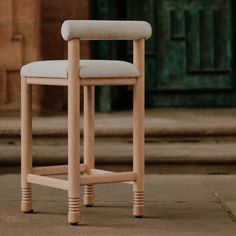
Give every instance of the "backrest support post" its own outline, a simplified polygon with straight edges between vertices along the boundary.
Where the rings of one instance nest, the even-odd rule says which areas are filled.
[[[80,157],[79,159],[80,151],[80,82],[79,78],[80,62],[80,39],[73,39],[68,41],[68,185],[69,183],[68,190],[68,196],[73,199],[79,197],[79,177],[80,173],[79,171]]]
[[[139,193],[144,190],[144,127],[145,105],[144,85],[145,71],[145,39],[139,39],[133,41],[133,64],[137,67],[140,72],[140,76],[138,77],[136,82],[133,88],[133,171],[138,174],[137,179],[133,186],[133,191]]]
[[[145,39],[136,39],[138,40],[133,40],[133,63],[137,68],[140,72],[140,77],[144,77],[145,69]]]

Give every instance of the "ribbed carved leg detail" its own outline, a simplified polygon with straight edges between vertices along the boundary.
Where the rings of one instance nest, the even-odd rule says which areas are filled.
[[[133,211],[133,215],[136,217],[143,217],[144,211],[144,191],[136,191],[132,194],[134,194]]]
[[[31,213],[33,211],[32,208],[32,199],[31,188],[22,188],[21,199],[21,211],[27,213]]]
[[[94,205],[94,186],[92,185],[85,185],[84,188],[84,204],[86,207],[90,207]]]
[[[68,223],[73,224],[71,225],[75,225],[79,223],[80,217],[80,210],[79,201],[79,197],[74,197],[76,198],[69,198],[68,203],[68,209],[69,207],[68,216]]]

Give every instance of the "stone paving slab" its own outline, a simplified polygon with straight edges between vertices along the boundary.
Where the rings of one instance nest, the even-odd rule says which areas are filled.
[[[222,204],[232,203],[236,202],[236,175],[216,175],[212,176],[206,175],[146,175],[146,189],[145,196],[146,203],[145,214],[145,218],[141,219],[136,219],[131,216],[132,208],[132,191],[131,186],[122,184],[104,185],[96,185],[96,206],[92,208],[86,208],[81,205],[81,225],[73,227],[66,224],[66,219],[67,211],[66,192],[39,186],[34,186],[33,191],[34,206],[35,214],[24,214],[19,212],[19,200],[20,194],[19,190],[20,177],[17,170],[12,173],[2,170],[0,173],[0,236],[23,235],[92,235],[140,235],[187,236],[191,235],[202,236],[214,235],[219,236],[225,235],[230,236],[236,235],[236,225],[233,217],[235,213],[229,209],[225,209]]]
[[[213,193],[222,201],[225,202],[232,202],[236,201],[236,187],[232,186],[236,184],[236,175],[207,175],[209,176],[204,176],[202,180],[203,185]]]
[[[220,206],[215,203],[165,203],[146,203],[146,217],[142,219],[136,219],[131,216],[132,209],[129,204],[125,203],[110,202],[98,203],[96,207],[92,208],[81,208],[82,217],[80,226],[69,226],[66,222],[66,203],[61,201],[51,202],[36,202],[35,207],[40,209],[36,213],[27,215],[23,214],[18,211],[18,202],[14,201],[10,202],[1,202],[7,204],[7,210],[1,210],[0,221],[0,236],[22,235],[26,236],[31,235],[84,235],[136,235],[140,235],[144,236],[148,235],[179,236],[187,236],[191,235],[196,236],[223,236],[221,235],[234,236],[236,233],[236,225],[225,214]]]

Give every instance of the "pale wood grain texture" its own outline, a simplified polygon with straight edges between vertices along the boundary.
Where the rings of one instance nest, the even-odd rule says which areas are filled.
[[[95,114],[95,107],[94,86],[84,86],[84,163],[88,166],[86,174],[91,176],[91,171],[94,167],[94,147],[95,129],[94,124]],[[84,188],[84,205],[86,206],[90,206],[94,205],[94,186],[92,185],[85,185]]]
[[[136,217],[142,217],[144,212],[144,63],[145,39],[133,40],[133,51],[134,49],[133,63],[140,72],[139,78],[91,78],[83,79],[79,78],[80,66],[80,39],[74,39],[68,42],[68,79],[50,78],[40,78],[36,77],[22,78],[21,90],[22,94],[21,104],[22,114],[22,167],[21,172],[22,200],[21,208],[23,212],[28,212],[32,210],[31,195],[31,183],[62,189],[68,191],[68,221],[71,225],[79,223],[80,217],[79,200],[80,202],[80,185],[84,185],[84,204],[91,207],[94,203],[94,185],[97,184],[122,182],[124,183],[133,184],[133,215]],[[94,86],[119,85],[133,85],[133,171],[125,172],[114,172],[96,169],[95,168],[94,152],[95,136],[95,101]],[[41,85],[49,85],[68,86],[68,165],[60,166],[32,167],[32,114],[31,110],[32,102],[32,84]],[[80,165],[80,86],[84,86],[84,163]],[[66,174],[68,172],[68,180],[59,179],[45,176],[44,175]]]
[[[138,82],[134,85],[133,98],[133,170],[137,175],[137,179],[133,186],[134,196],[133,211],[133,215],[137,217],[143,216],[144,208],[144,196],[143,198],[144,192],[144,73],[145,75],[144,67],[145,63],[144,59],[145,45],[145,39],[140,39],[133,41],[133,50],[134,52],[133,57],[133,61],[134,65],[138,68],[140,72],[140,76],[137,81]]]
[[[133,85],[136,83],[137,79],[138,78],[122,78],[113,77],[109,78],[80,78],[80,86],[106,86],[129,85]],[[29,77],[27,78],[27,82],[28,84],[43,85],[47,85],[64,86],[68,86],[68,80],[64,78],[51,78],[41,77],[43,78],[37,77]]]
[[[64,86],[68,86],[68,81],[67,79],[59,78],[48,78],[42,77],[44,78],[38,77],[27,77],[27,82],[28,84],[43,85],[47,85]]]
[[[117,172],[110,171],[98,169],[92,169],[91,172],[92,175],[96,175],[107,174],[116,174]],[[127,184],[132,184],[133,186],[133,181],[127,181],[125,182],[121,182]]]
[[[21,80],[21,187],[22,191],[21,204],[21,211],[25,212],[29,212],[32,211],[31,189],[31,185],[27,182],[27,174],[31,172],[32,166],[32,86],[27,84],[25,78],[22,77]]]
[[[64,190],[68,190],[68,181],[66,180],[45,176],[42,176],[34,174],[28,174],[27,177],[27,181],[30,183],[32,183],[45,186],[51,187]]]
[[[121,182],[132,181],[136,181],[137,177],[137,174],[134,172],[121,172],[117,173],[110,173],[94,175],[81,176],[81,184],[85,185],[94,184],[114,183]]]
[[[68,165],[58,165],[56,166],[50,166],[38,167],[34,167],[32,168],[32,172],[33,174],[42,175],[52,175],[63,174],[67,174],[68,172]],[[80,173],[83,173],[87,171],[87,165],[83,164],[80,164]]]
[[[136,181],[137,177],[137,174],[131,171],[129,172],[125,172],[115,173],[117,172],[108,173],[98,174],[83,176],[80,177],[80,184],[83,185],[105,184],[106,183],[115,183],[131,181]],[[27,182],[36,184],[55,188],[69,191],[69,181],[64,179],[60,179],[52,177],[37,175],[39,174],[27,174]]]
[[[80,49],[80,39],[74,39],[68,42],[68,104],[68,198],[69,202],[68,221],[71,224],[78,224],[80,217],[79,205],[80,191],[80,174],[79,170],[80,162],[80,96],[79,71]]]

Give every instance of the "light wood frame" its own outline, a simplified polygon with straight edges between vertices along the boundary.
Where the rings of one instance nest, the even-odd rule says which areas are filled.
[[[122,182],[133,185],[133,215],[136,217],[142,217],[144,212],[144,111],[144,67],[145,39],[133,40],[133,64],[137,67],[140,72],[140,76],[132,78],[93,78],[85,79],[79,77],[80,45],[80,39],[68,40],[68,79],[53,78],[21,77],[21,186],[22,190],[21,209],[22,212],[32,212],[31,183],[62,189],[68,191],[68,222],[73,225],[79,223],[80,217],[79,203],[80,199],[80,185],[84,185],[84,204],[91,207],[94,203],[94,184]],[[94,154],[94,112],[94,87],[105,85],[133,85],[133,171],[127,172],[113,172],[95,169]],[[58,166],[32,167],[32,85],[45,85],[68,86],[68,165]],[[84,163],[80,165],[80,86],[84,86]],[[47,175],[64,174],[68,172],[68,180],[59,179],[46,176]]]

